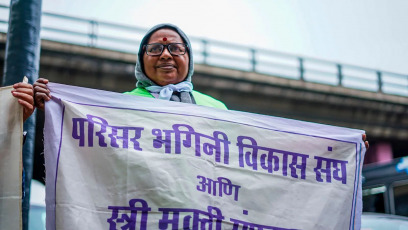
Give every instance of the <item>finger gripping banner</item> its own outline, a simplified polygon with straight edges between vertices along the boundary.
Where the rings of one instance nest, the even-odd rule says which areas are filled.
[[[204,229],[271,229],[276,230],[299,229],[359,229],[361,212],[361,168],[365,150],[362,138],[364,131],[236,111],[229,111],[200,106],[50,83],[53,99],[46,103],[45,141],[47,206],[47,228],[52,229]]]

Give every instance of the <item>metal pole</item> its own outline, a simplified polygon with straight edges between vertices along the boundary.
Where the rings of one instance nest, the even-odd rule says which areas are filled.
[[[88,43],[90,47],[96,47],[96,45],[98,34],[97,35],[98,27],[98,22],[94,20],[90,20],[92,21],[89,21],[90,25],[90,30],[88,34],[89,38],[89,43]]]
[[[300,76],[299,76],[301,81],[304,81],[304,67],[303,58],[298,58],[299,64],[299,72]]]
[[[382,92],[383,91],[383,87],[382,74],[380,71],[377,71],[378,88],[378,92]]]
[[[339,64],[337,64],[338,76],[338,86],[342,86],[343,85],[343,81],[342,66]]]
[[[208,47],[207,46],[208,42],[206,40],[202,40],[203,46],[202,54],[203,56],[203,64],[207,64],[208,53],[207,51]]]
[[[33,84],[38,77],[40,53],[40,28],[42,0],[10,0],[10,12],[5,55],[4,72],[2,86],[11,85],[21,81],[25,75],[29,78],[29,83]],[[23,165],[25,173],[25,177],[24,181],[25,187],[25,196],[22,202],[22,207],[23,229],[28,230],[29,199],[30,197],[30,184],[32,176],[33,164],[33,158],[35,138],[35,125],[36,117],[34,113],[24,124],[24,130],[27,131],[27,137],[23,149]]]
[[[249,50],[251,51],[251,60],[252,68],[252,72],[256,72],[256,63],[257,65],[256,56],[256,50],[254,49]]]

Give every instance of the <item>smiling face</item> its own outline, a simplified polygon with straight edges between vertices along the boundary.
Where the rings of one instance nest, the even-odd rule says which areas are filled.
[[[182,82],[187,76],[189,68],[189,56],[187,51],[184,55],[174,56],[170,54],[167,48],[164,48],[162,54],[158,56],[148,56],[144,51],[143,59],[144,71],[147,76],[158,85],[163,86],[170,84],[176,84]],[[170,43],[184,43],[182,39],[178,33],[170,29],[160,29],[152,34],[147,44],[158,43],[166,45]]]

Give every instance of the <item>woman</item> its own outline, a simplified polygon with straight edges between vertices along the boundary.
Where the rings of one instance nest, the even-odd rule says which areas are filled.
[[[135,72],[137,83],[137,88],[129,92],[125,92],[125,94],[162,99],[179,102],[190,103],[224,109],[227,109],[223,103],[209,96],[193,90],[193,86],[191,80],[194,70],[193,59],[193,55],[190,41],[183,31],[176,26],[169,24],[161,24],[155,26],[149,30],[142,40],[139,49]],[[47,101],[51,98],[50,92],[47,87],[48,80],[40,78],[34,85],[36,106],[43,110],[44,106],[44,100]]]

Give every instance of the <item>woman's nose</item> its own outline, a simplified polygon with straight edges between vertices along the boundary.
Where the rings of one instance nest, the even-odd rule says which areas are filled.
[[[169,47],[164,47],[163,51],[160,57],[160,58],[165,59],[172,58],[172,56],[169,51],[168,48]]]

